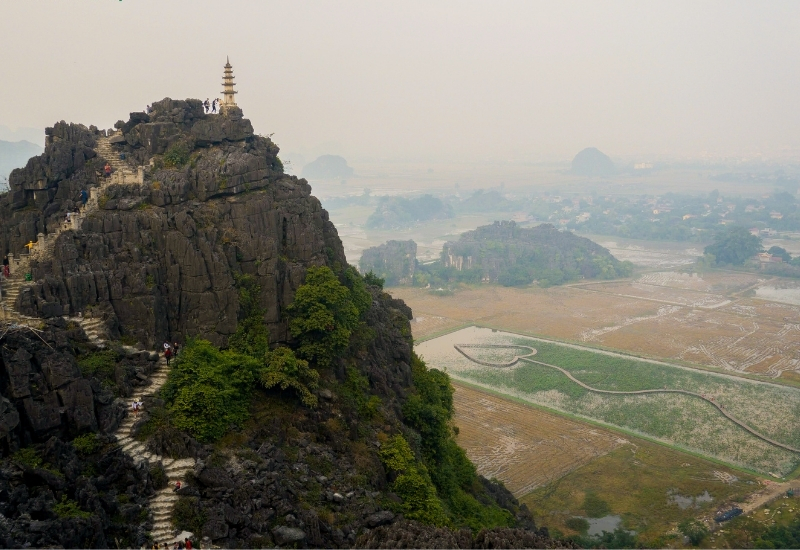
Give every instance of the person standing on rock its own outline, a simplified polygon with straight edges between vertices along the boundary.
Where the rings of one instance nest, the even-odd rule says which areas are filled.
[[[82,189],[80,193],[80,199],[83,205],[84,207],[88,201],[88,192],[84,189]],[[106,166],[108,166],[108,163],[106,163]]]
[[[208,97],[203,104],[203,105],[205,109],[205,113],[208,113],[209,111],[210,103]]]
[[[211,112],[214,113],[218,112],[217,111],[217,99],[216,99],[212,101],[212,108]]]

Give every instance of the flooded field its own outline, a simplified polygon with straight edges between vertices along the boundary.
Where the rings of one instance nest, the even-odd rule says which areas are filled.
[[[621,428],[742,467],[769,474],[786,475],[800,464],[800,434],[795,428],[800,417],[800,390],[783,386],[645,360],[483,328],[469,327],[416,345],[417,351],[430,366],[448,372],[452,377],[546,407]]]
[[[766,283],[759,286],[755,291],[756,297],[767,300],[800,306],[800,281],[781,281],[777,282]]]
[[[547,288],[509,288],[489,285],[462,288],[450,296],[433,296],[422,288],[391,288],[392,294],[407,301],[416,315],[411,328],[417,340],[451,329],[471,324],[490,326],[521,333],[596,344],[624,351],[790,380],[800,374],[800,305],[789,302],[800,290],[797,280],[765,279],[751,273],[717,272],[702,275],[665,271],[644,273],[635,280],[619,282],[594,282]]]

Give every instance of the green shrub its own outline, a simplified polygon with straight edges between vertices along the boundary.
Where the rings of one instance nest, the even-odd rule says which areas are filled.
[[[93,352],[78,359],[78,365],[81,372],[84,377],[95,376],[99,378],[109,378],[113,380],[118,357],[116,352],[112,350],[103,350],[101,351]]]
[[[62,495],[61,502],[54,504],[54,511],[59,518],[81,518],[86,519],[91,517],[91,513],[86,511],[81,510],[77,502],[71,499],[67,499],[67,495]]]
[[[226,433],[233,426],[237,426],[247,419],[251,393],[263,363],[253,357],[232,351],[221,351],[208,341],[190,339],[174,362],[162,391],[173,426],[186,431],[201,442],[214,441]]]
[[[11,456],[13,460],[22,465],[31,468],[38,468],[42,466],[42,459],[36,450],[32,447],[27,447],[19,450]]]
[[[201,537],[204,524],[207,520],[206,513],[201,509],[199,499],[195,497],[180,497],[176,503],[173,511],[172,522],[177,529],[191,532],[197,537]]]
[[[308,365],[307,361],[297,358],[291,349],[284,347],[280,347],[275,350],[266,354],[265,367],[261,372],[261,384],[268,389],[278,386],[282,390],[293,389],[299,396],[303,404],[313,408],[317,406],[317,398],[313,392],[318,388],[319,373]]]
[[[589,527],[589,523],[585,518],[577,517],[569,517],[565,522],[566,526],[582,534],[584,534],[588,531]]]
[[[371,271],[370,271],[364,275],[364,281],[367,285],[372,286],[379,287],[377,288],[384,289],[385,279],[380,277]]]
[[[591,518],[600,518],[608,515],[611,511],[609,505],[592,491],[587,491],[584,498],[583,508],[587,516]]]
[[[182,143],[176,143],[169,148],[164,155],[163,158],[164,167],[169,168],[178,168],[183,166],[189,162],[189,152],[187,146]]]
[[[229,338],[228,345],[233,350],[262,360],[269,349],[269,334],[263,319],[264,311],[260,304],[261,288],[254,276],[247,274],[235,275],[236,284],[238,291],[240,315],[241,320],[238,325],[235,333]]]
[[[450,521],[436,493],[436,489],[430,479],[424,466],[416,460],[407,441],[400,435],[395,435],[382,446],[380,452],[380,457],[386,469],[397,476],[391,486],[393,491],[402,498],[402,509],[406,518],[438,526],[448,525]]]
[[[156,489],[162,489],[167,487],[169,480],[166,472],[164,468],[161,464],[156,464],[155,466],[151,467],[149,471],[153,484]]]
[[[370,395],[369,379],[353,366],[347,368],[347,378],[341,389],[341,395],[347,405],[357,412],[360,418],[367,420],[373,420],[378,417],[381,404],[380,398],[374,395]]]
[[[85,456],[91,455],[100,448],[101,444],[95,433],[88,433],[79,436],[73,439],[72,444],[78,454]]]
[[[287,309],[290,319],[289,326],[291,334],[300,342],[296,352],[300,357],[325,368],[348,347],[352,331],[358,326],[361,313],[357,304],[361,305],[362,294],[354,296],[349,288],[341,283],[330,268],[324,266],[308,268],[305,283],[299,287],[293,302]]]
[[[702,523],[694,519],[688,519],[681,522],[678,526],[678,530],[687,537],[693,545],[699,545],[709,533],[708,528]]]

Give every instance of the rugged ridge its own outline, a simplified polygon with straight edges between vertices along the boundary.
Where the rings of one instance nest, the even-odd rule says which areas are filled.
[[[81,230],[61,233],[49,259],[31,262],[34,284],[20,292],[16,306],[23,314],[45,317],[79,313],[99,304],[111,304],[107,319],[110,331],[150,347],[158,341],[202,334],[216,344],[223,344],[236,327],[238,307],[234,273],[252,273],[263,288],[265,318],[273,341],[286,340],[286,326],[281,313],[301,281],[306,266],[346,262],[336,230],[305,180],[284,175],[276,145],[267,138],[254,135],[249,121],[235,108],[226,115],[205,115],[198,100],[176,101],[168,99],[153,104],[153,114],[132,113],[128,122],[117,122],[119,131],[111,140],[115,154],[123,156],[130,167],[145,166],[142,183],[110,185],[99,198],[100,209],[84,219]],[[28,241],[36,241],[38,233],[53,233],[68,210],[74,210],[81,189],[91,189],[101,182],[99,171],[105,160],[95,153],[97,129],[62,122],[47,130],[48,139],[44,154],[29,161],[26,167],[11,173],[11,188],[2,207],[4,250],[18,254]]]

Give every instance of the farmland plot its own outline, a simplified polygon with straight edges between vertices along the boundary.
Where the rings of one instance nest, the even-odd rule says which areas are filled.
[[[518,497],[557,479],[628,441],[610,432],[495,396],[458,384],[454,384],[455,423],[459,430],[458,441],[482,476],[500,479]]]
[[[649,361],[501,332],[471,327],[417,345],[417,350],[432,367],[446,369],[451,376],[544,406],[618,427],[759,472],[786,475],[800,463],[800,454],[777,446],[746,431],[724,416],[717,405],[767,439],[796,449],[800,447],[800,431],[796,428],[800,415],[800,390],[793,388]],[[531,360],[559,367],[575,378],[578,383],[557,369],[524,359],[512,367],[498,368],[481,364],[458,352],[453,346],[458,344],[484,345],[487,350],[479,361],[495,356],[500,363],[496,345],[527,346],[537,349]],[[580,382],[598,390],[628,392],[644,390],[680,390],[694,394],[659,393],[618,395],[598,393],[582,387]],[[471,355],[477,348],[464,348],[472,359],[479,357]]]

